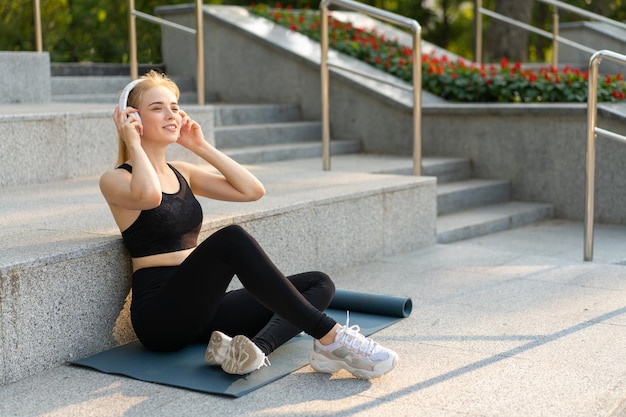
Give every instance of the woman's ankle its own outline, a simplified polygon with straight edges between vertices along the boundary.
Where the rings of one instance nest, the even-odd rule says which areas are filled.
[[[322,345],[326,346],[332,344],[335,340],[336,335],[338,330],[342,327],[340,324],[336,324],[326,335],[319,339],[318,340]]]

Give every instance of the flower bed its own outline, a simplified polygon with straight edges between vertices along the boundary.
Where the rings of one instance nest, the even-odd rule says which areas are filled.
[[[519,62],[512,65],[504,58],[499,64],[480,65],[460,59],[451,61],[446,55],[437,56],[431,54],[422,56],[422,88],[450,101],[469,102],[587,102],[588,71],[566,67],[561,70],[551,67],[543,67],[537,70],[524,69]],[[333,18],[331,13],[329,17],[329,44],[331,48],[358,59],[408,82],[412,82],[412,48],[402,45],[396,40],[387,39],[374,30],[368,31]],[[251,5],[252,13],[319,41],[321,24],[320,13],[305,9],[296,11],[289,7],[283,8],[278,4],[273,8],[263,4]],[[598,101],[615,101],[626,99],[626,84],[621,74],[601,76],[598,83]]]

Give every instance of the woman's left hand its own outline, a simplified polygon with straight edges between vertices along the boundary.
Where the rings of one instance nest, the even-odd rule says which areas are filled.
[[[179,113],[182,117],[180,133],[177,143],[184,147],[193,151],[193,149],[206,144],[201,127],[197,122],[192,119],[183,111],[179,109]]]

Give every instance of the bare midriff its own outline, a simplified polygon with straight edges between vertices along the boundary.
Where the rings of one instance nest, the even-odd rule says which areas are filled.
[[[153,255],[137,258],[132,258],[133,271],[136,271],[140,269],[145,268],[168,266],[178,266],[188,257],[195,248],[172,252]]]

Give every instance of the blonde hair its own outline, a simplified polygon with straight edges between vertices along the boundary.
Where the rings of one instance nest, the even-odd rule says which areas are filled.
[[[141,81],[131,90],[127,102],[128,106],[136,108],[141,101],[144,92],[152,88],[161,86],[170,90],[175,96],[178,101],[180,94],[179,86],[166,75],[154,70],[152,70],[141,77]],[[131,157],[123,139],[118,135],[118,155],[116,167],[122,164]]]

